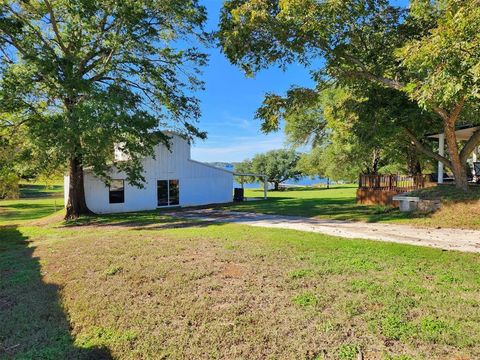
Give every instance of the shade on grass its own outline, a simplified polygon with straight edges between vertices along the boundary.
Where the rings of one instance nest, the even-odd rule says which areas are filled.
[[[470,193],[466,194],[456,189],[452,186],[446,186],[424,189],[414,193],[425,198],[443,198],[442,208],[433,214],[417,213],[402,213],[397,209],[392,207],[363,205],[357,204],[355,200],[356,186],[352,185],[335,186],[330,189],[322,188],[315,189],[303,188],[268,193],[268,200],[250,201],[224,206],[222,208],[239,211],[257,212],[261,213],[300,216],[355,221],[404,223],[416,226],[433,227],[442,227],[480,229],[480,187],[474,187]],[[263,192],[258,189],[246,189],[246,197],[263,197]]]
[[[29,198],[29,199],[33,198],[56,197],[61,197],[63,194],[63,183],[59,181],[55,181],[54,183],[48,184],[36,182],[24,182],[20,183],[20,197],[23,198]]]
[[[0,340],[8,339],[9,356],[26,357],[33,352],[60,357],[72,354],[106,354],[118,359],[161,358],[331,358],[354,359],[360,350],[366,358],[400,358],[405,359],[480,358],[480,256],[420,247],[360,240],[349,240],[318,234],[287,230],[175,220],[152,212],[99,217],[81,226],[30,226],[0,229],[0,264],[1,278],[0,299],[29,299],[27,303],[10,301],[8,311],[0,311]],[[38,326],[47,328],[39,337]],[[29,304],[29,317],[24,305]]]
[[[12,200],[0,200],[0,225],[23,223],[28,221],[42,218],[62,209],[64,204],[63,196],[63,186],[58,182],[49,185],[31,182],[25,182],[20,184],[20,199]]]
[[[63,198],[53,198],[24,199],[12,200],[6,200],[0,201],[0,225],[23,223],[30,220],[39,219],[52,214],[56,211],[63,209]]]
[[[281,191],[269,191],[267,201],[248,201],[226,206],[229,210],[258,212],[268,214],[275,214],[327,218],[341,220],[364,221],[385,221],[405,218],[407,215],[399,212],[398,210],[390,207],[380,206],[369,206],[356,203],[356,185],[342,185],[329,188],[297,188]],[[259,189],[246,189],[246,197],[258,198],[263,197],[263,192]]]

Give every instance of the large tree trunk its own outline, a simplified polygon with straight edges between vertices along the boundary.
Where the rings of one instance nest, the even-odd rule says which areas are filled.
[[[81,160],[77,157],[70,159],[69,166],[69,176],[68,203],[67,201],[65,220],[75,219],[82,215],[88,215],[92,213],[88,208],[85,201],[84,180],[83,168],[81,162]]]
[[[277,191],[279,190],[279,182],[278,181],[274,181],[274,190]]]
[[[372,165],[371,163],[372,169],[372,174],[378,174],[379,167],[380,163],[380,150],[378,149],[374,149],[372,152]]]
[[[455,180],[455,184],[457,188],[467,191],[468,189],[468,182],[466,169],[466,165],[461,159],[456,137],[455,132],[455,122],[450,119],[444,121],[444,127],[445,139],[447,146],[451,164],[451,169],[453,173]]]

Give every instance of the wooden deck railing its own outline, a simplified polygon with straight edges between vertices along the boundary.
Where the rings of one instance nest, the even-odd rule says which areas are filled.
[[[369,189],[386,190],[393,190],[401,192],[406,192],[418,189],[426,187],[425,186],[427,176],[423,175],[415,175],[411,176],[407,175],[367,175],[361,174],[359,177],[359,188]]]

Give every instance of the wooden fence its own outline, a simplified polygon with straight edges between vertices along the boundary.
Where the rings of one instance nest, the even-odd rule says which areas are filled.
[[[428,176],[422,175],[415,175],[411,176],[405,175],[365,175],[361,174],[359,177],[359,188],[374,189],[383,190],[393,190],[405,192],[414,190],[424,188]]]
[[[357,202],[363,204],[396,205],[392,198],[397,194],[423,188],[426,186],[428,176],[420,175],[409,176],[407,175],[362,175],[359,176],[359,187],[357,190]]]

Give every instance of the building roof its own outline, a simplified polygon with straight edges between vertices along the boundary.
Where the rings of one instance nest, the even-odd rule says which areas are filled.
[[[464,125],[460,125],[462,126],[458,126],[456,131],[455,132],[458,141],[459,140],[465,140],[463,141],[469,140],[474,133],[478,130],[480,129],[480,126]],[[436,134],[428,135],[428,138],[439,138],[439,136],[444,132]]]

